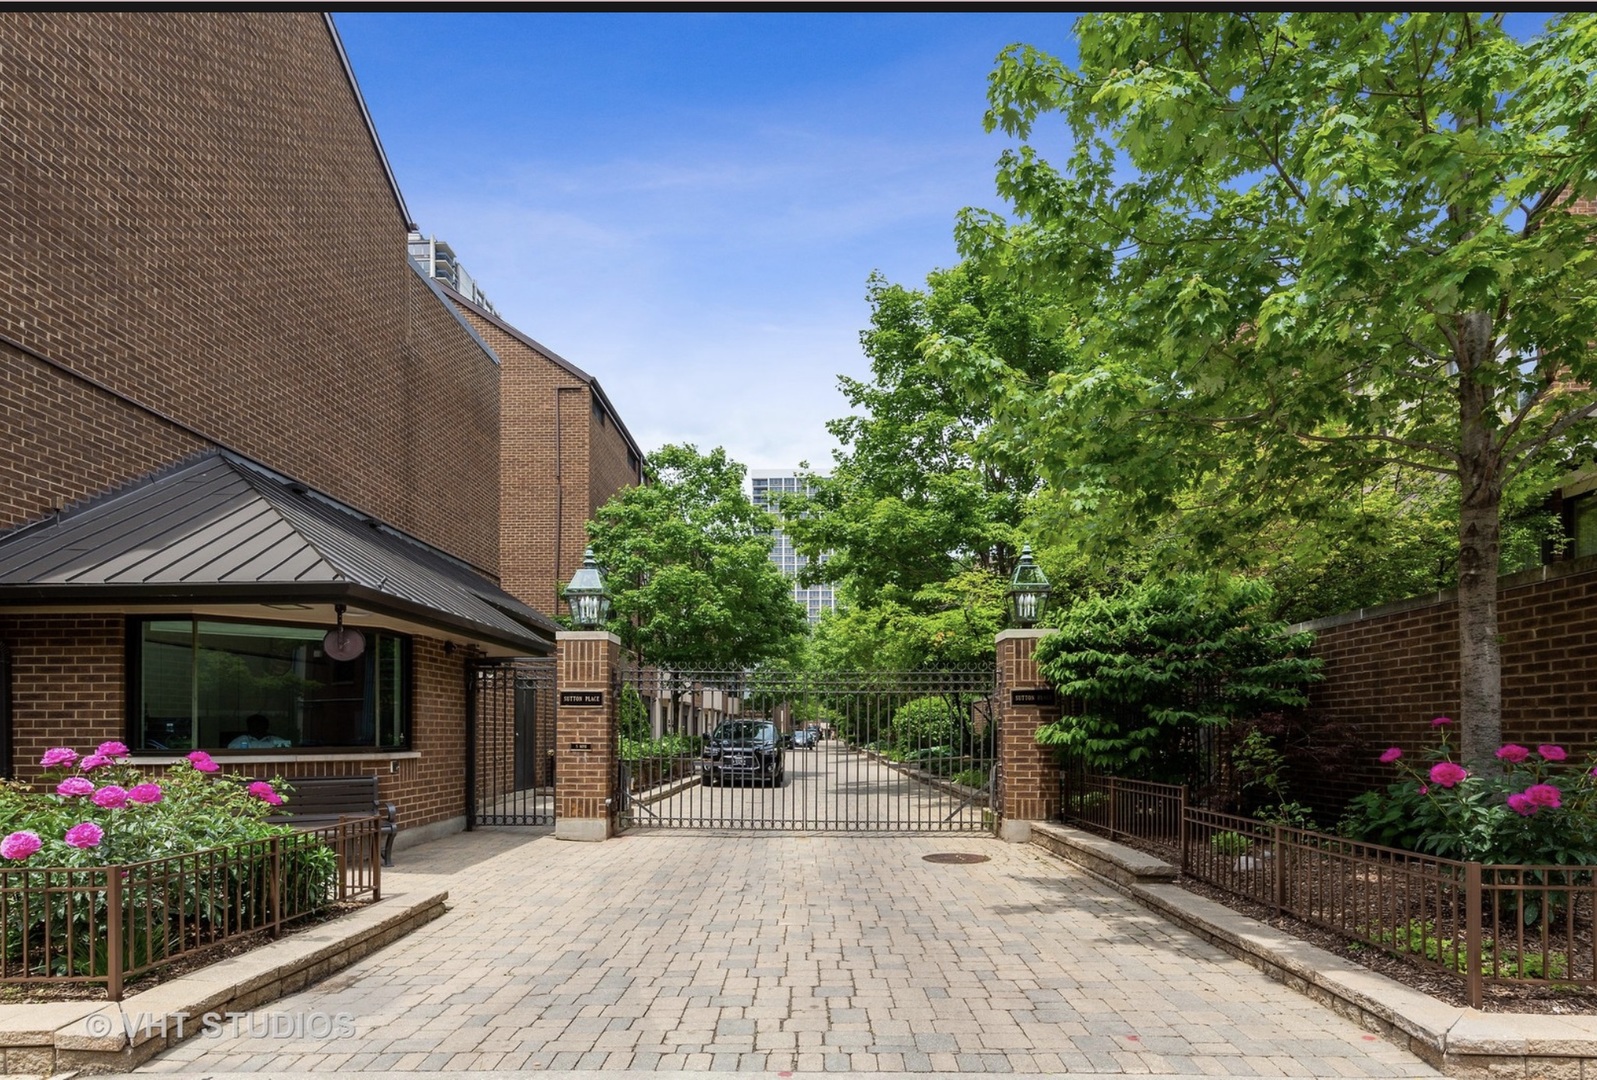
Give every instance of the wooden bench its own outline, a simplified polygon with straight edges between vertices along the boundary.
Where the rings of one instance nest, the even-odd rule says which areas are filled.
[[[337,823],[341,820],[377,815],[383,838],[382,863],[386,866],[392,866],[392,848],[397,829],[397,809],[395,804],[380,801],[379,777],[372,775],[357,776],[284,778],[291,788],[283,812],[266,818],[269,822],[308,827]]]

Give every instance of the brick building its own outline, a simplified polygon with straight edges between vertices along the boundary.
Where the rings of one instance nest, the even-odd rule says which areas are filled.
[[[194,746],[214,750],[229,768],[263,775],[378,774],[413,838],[458,828],[464,817],[466,673],[472,657],[549,654],[554,625],[520,597],[501,587],[501,358],[405,253],[411,223],[330,20],[317,13],[7,13],[0,17],[0,215],[9,233],[0,264],[0,764],[25,776],[47,746],[123,739],[154,766]],[[356,659],[336,660],[322,642],[340,606],[367,646]],[[277,748],[230,751],[258,713]]]
[[[446,284],[440,288],[500,359],[501,496],[500,503],[500,576],[504,588],[542,612],[565,612],[558,593],[581,564],[587,541],[585,524],[616,491],[643,482],[644,456],[596,379],[592,376]]]

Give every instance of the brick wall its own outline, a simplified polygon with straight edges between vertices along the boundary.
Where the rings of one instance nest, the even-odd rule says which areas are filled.
[[[1318,803],[1337,804],[1358,792],[1390,783],[1394,775],[1374,759],[1385,746],[1400,745],[1411,752],[1434,742],[1430,721],[1437,715],[1456,716],[1459,701],[1456,606],[1450,593],[1439,597],[1391,605],[1360,615],[1342,616],[1307,624],[1317,635],[1315,653],[1325,661],[1325,680],[1312,694],[1311,715],[1355,724],[1367,753],[1355,756],[1361,763],[1332,775],[1317,773],[1296,777],[1298,789]],[[1592,660],[1597,642],[1597,557],[1543,567],[1504,579],[1498,604],[1503,656],[1503,731],[1505,740],[1522,744],[1555,743],[1583,753],[1597,749],[1597,671]]]
[[[156,425],[149,416],[101,434],[106,399],[42,371],[40,361],[7,349],[0,375],[0,414],[10,423],[19,402],[30,414],[21,459],[0,472],[0,528],[46,514],[57,503],[133,477],[211,440],[233,447],[491,571],[497,568],[497,371],[405,261],[405,223],[326,25],[318,13],[6,13],[0,19],[0,101],[0,214],[8,239],[0,251],[0,334],[175,421],[145,446],[132,439]]]
[[[551,616],[562,613],[558,592],[581,564],[587,538],[585,524],[614,493],[637,480],[637,465],[629,465],[629,444],[607,412],[602,420],[596,410],[592,384],[536,347],[528,338],[459,297],[456,306],[500,358],[501,445],[500,450],[501,489],[500,535],[502,587],[532,607]]]
[[[124,675],[126,620],[122,615],[23,615],[0,617],[0,637],[11,658],[13,759],[19,778],[37,777],[40,757],[50,746],[67,745],[83,751],[103,741],[128,739]],[[465,657],[462,649],[446,655],[441,640],[412,638],[412,654],[415,662],[411,749],[422,756],[388,760],[362,756],[340,761],[294,761],[286,754],[284,764],[227,764],[227,754],[216,754],[225,771],[261,776],[379,775],[384,799],[398,804],[403,829],[464,816]]]

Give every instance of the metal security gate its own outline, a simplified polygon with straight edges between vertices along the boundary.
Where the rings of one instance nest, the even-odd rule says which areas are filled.
[[[940,672],[677,672],[643,669],[623,672],[620,706],[623,826],[646,829],[920,831],[980,831],[993,829],[991,806],[998,757],[992,670]]]
[[[524,659],[473,666],[468,672],[467,763],[467,829],[491,825],[552,825],[554,821],[555,719],[555,664],[553,658]]]

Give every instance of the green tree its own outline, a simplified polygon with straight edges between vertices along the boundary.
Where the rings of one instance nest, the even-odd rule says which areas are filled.
[[[838,379],[855,414],[827,424],[841,445],[830,476],[813,478],[812,494],[783,501],[784,527],[799,552],[810,557],[809,577],[836,582],[842,614],[818,630],[817,651],[835,658],[853,657],[850,666],[915,668],[983,663],[992,657],[994,632],[1002,627],[1003,585],[1016,559],[1028,499],[1038,484],[1027,458],[998,452],[988,439],[992,412],[985,401],[964,399],[925,363],[926,341],[951,334],[983,345],[1020,370],[1045,370],[1051,359],[1046,320],[1014,288],[963,265],[929,274],[924,291],[904,288],[873,275],[870,282],[871,326],[861,334],[862,347],[871,362],[871,380]]]
[[[947,335],[933,353],[941,370],[961,377],[1035,453],[1044,476],[1095,517],[1094,543],[1108,549],[1161,524],[1174,545],[1214,553],[1282,518],[1313,521],[1319,508],[1358,497],[1391,465],[1446,477],[1455,485],[1464,756],[1488,762],[1500,735],[1501,685],[1496,599],[1503,507],[1548,484],[1556,471],[1589,452],[1589,420],[1597,410],[1597,252],[1592,219],[1573,210],[1597,191],[1597,16],[1565,13],[1531,41],[1514,40],[1495,16],[1435,11],[1388,17],[1330,11],[1283,14],[1177,13],[1092,15],[1077,22],[1080,62],[1076,70],[1028,46],[1011,47],[991,75],[989,123],[1023,140],[1000,160],[998,186],[1024,218],[1017,226],[975,211],[962,219],[961,245],[993,275],[1009,274],[1050,297],[1066,355],[1044,380],[971,343]],[[1050,165],[1030,140],[1060,133],[1049,113],[1063,119],[1062,164]]]
[[[596,558],[605,567],[614,601],[610,627],[630,650],[647,662],[674,670],[747,668],[772,658],[793,655],[800,646],[806,626],[804,612],[793,599],[791,582],[769,560],[773,519],[754,505],[743,490],[744,467],[728,459],[721,447],[702,455],[691,445],[666,445],[650,456],[650,483],[625,489],[604,505],[588,528]]]

